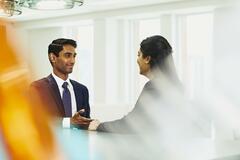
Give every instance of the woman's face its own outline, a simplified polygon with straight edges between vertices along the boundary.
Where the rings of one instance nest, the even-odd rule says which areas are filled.
[[[143,54],[140,49],[139,49],[137,57],[137,62],[139,66],[139,70],[140,74],[145,75],[145,77],[150,70],[150,58],[151,60],[150,56],[148,56],[144,57]]]

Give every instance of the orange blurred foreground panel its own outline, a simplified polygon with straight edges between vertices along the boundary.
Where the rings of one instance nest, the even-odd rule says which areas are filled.
[[[34,106],[32,106],[28,98],[28,92],[27,92],[29,81],[29,71],[26,67],[24,68],[20,61],[19,62],[16,54],[11,46],[7,41],[7,28],[9,24],[6,22],[0,21],[0,90],[0,134],[2,135],[5,148],[7,152],[7,156],[11,159],[22,159],[26,160],[31,159],[37,160],[52,159],[63,159],[56,156],[56,155],[60,156],[57,152],[56,145],[53,133],[48,122],[48,117],[35,100],[34,102]]]

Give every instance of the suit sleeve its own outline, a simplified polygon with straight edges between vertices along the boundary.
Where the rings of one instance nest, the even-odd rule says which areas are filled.
[[[145,106],[144,106],[139,102],[141,98],[141,97],[147,89],[147,85],[145,85],[141,94],[138,100],[135,105],[134,109],[128,114],[121,119],[113,121],[107,122],[102,123],[98,126],[97,131],[110,132],[123,133],[128,134],[137,133],[147,129],[145,128],[151,124],[147,121],[148,118],[146,117],[145,110]]]
[[[135,133],[132,125],[132,128],[131,125],[127,119],[126,115],[124,118],[118,120],[107,122],[102,123],[98,126],[97,131],[104,132],[120,133],[127,134]]]
[[[89,98],[89,93],[87,88],[85,88],[85,102],[84,107],[85,105],[85,110],[84,117],[89,118],[90,118],[90,111]]]

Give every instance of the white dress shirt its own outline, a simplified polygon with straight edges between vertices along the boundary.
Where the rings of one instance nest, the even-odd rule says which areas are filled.
[[[67,82],[68,84],[68,88],[70,92],[71,96],[72,113],[73,116],[77,111],[76,101],[75,96],[74,90],[69,78],[65,81],[63,80],[53,73],[52,74],[57,83],[58,87],[61,97],[62,99],[63,91],[64,90],[62,86],[64,82]],[[65,128],[70,128],[70,118],[68,117],[64,118],[63,117],[62,126]]]

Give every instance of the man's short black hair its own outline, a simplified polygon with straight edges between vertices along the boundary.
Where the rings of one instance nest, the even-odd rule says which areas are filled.
[[[49,44],[48,49],[48,54],[52,53],[58,57],[59,55],[59,53],[62,49],[63,51],[63,46],[66,45],[72,45],[75,49],[77,46],[77,45],[76,41],[75,41],[71,39],[59,38],[60,39],[53,40],[51,44]]]

